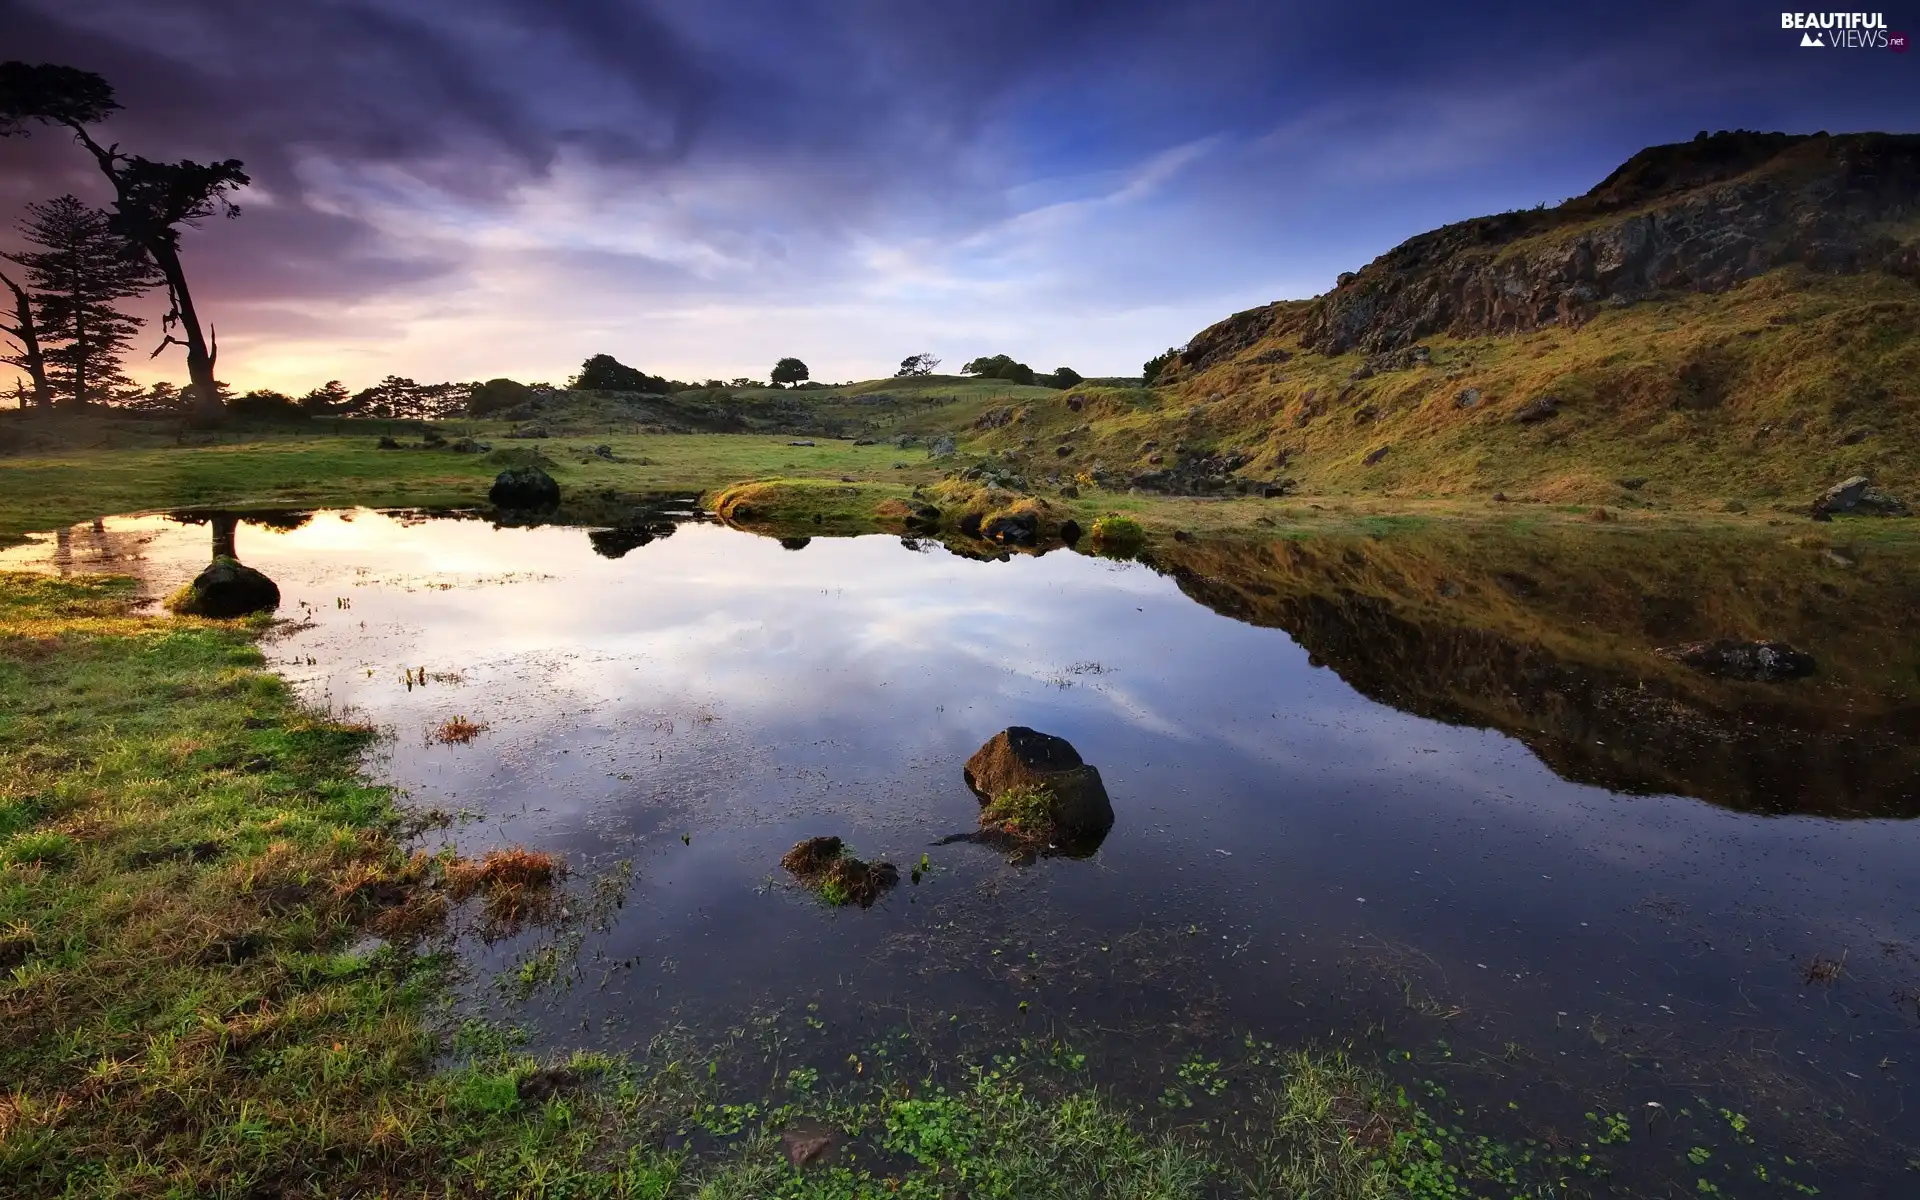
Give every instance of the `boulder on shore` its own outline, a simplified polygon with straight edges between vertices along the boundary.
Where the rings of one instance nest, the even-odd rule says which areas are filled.
[[[1814,674],[1816,663],[1811,655],[1780,642],[1719,639],[1657,649],[1655,653],[1713,677],[1761,682],[1772,682]]]
[[[166,606],[176,614],[222,619],[228,619],[277,608],[280,601],[280,592],[275,582],[258,570],[246,566],[231,557],[216,558],[193,580],[167,599]]]
[[[963,773],[966,784],[985,807],[1014,790],[1042,790],[1051,794],[1050,827],[1045,842],[1067,853],[1087,853],[1096,848],[1115,823],[1113,810],[1097,768],[1084,763],[1072,745],[1062,738],[1018,726],[1005,729],[983,745],[966,763]]]
[[[537,509],[554,507],[560,502],[560,492],[557,482],[540,467],[524,466],[501,471],[488,493],[490,500],[499,507],[513,509]]]

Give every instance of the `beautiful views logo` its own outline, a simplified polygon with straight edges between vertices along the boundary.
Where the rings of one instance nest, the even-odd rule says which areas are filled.
[[[1898,53],[1907,50],[1907,35],[1889,32],[1882,13],[1802,13],[1782,12],[1782,29],[1801,31],[1800,46],[1810,48],[1858,48],[1891,49]]]

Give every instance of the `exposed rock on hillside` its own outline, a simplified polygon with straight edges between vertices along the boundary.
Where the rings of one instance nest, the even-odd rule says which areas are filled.
[[[1879,271],[1920,278],[1920,136],[1876,134],[1794,136],[1737,132],[1644,149],[1587,194],[1553,208],[1508,213],[1459,222],[1407,240],[1312,302],[1282,302],[1236,314],[1197,335],[1161,382],[1224,361],[1276,333],[1295,333],[1304,347],[1327,354],[1396,352],[1433,335],[1469,336],[1583,323],[1603,306],[1629,304],[1667,291],[1717,292],[1773,268],[1794,263],[1828,274]]]

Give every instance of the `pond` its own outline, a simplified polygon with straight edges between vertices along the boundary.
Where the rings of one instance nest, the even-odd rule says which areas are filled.
[[[1189,1069],[1238,1044],[1356,1044],[1409,1086],[1552,1146],[1591,1141],[1613,1111],[1631,1119],[1633,1142],[1606,1151],[1620,1194],[1691,1193],[1696,1175],[1742,1195],[1759,1168],[1836,1194],[1897,1193],[1919,1132],[1913,1061],[1920,1048],[1920,561],[1875,548],[1606,532],[1419,531],[1249,543],[1176,542],[1146,563],[878,536],[779,540],[710,523],[687,501],[664,499],[618,529],[501,526],[470,514],[340,511],[243,517],[236,550],[283,591],[268,658],[314,703],[391,731],[375,772],[454,821],[426,841],[555,849],[607,905],[560,937],[536,929],[472,946],[468,1002],[532,1029],[534,1046],[638,1051],[669,1026],[708,1034],[801,1013],[814,1042],[796,1052],[830,1068],[909,1028],[956,1057],[1034,1039],[1071,1046],[1100,1081],[1153,1106],[1207,1104]],[[967,839],[980,814],[961,767],[986,739],[1013,725],[1065,737],[1104,777],[1116,823],[1090,854],[1027,858]],[[0,554],[0,566],[127,571],[161,595],[205,565],[210,524],[187,515],[105,519]],[[870,908],[828,908],[778,866],[795,841],[825,833],[916,873]],[[1651,653],[1656,646],[1721,635],[1782,637],[1816,656],[1815,676],[1779,684],[1714,681]],[[466,743],[434,736],[456,716],[480,728]]]

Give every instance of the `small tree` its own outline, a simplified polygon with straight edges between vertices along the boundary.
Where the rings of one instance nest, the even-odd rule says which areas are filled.
[[[930,353],[922,352],[903,359],[896,374],[898,378],[916,377],[931,375],[940,364],[942,360]]]
[[[1173,347],[1148,360],[1143,366],[1143,381],[1146,386],[1152,386],[1165,368],[1184,351],[1184,347]]]
[[[44,357],[39,338],[38,323],[31,295],[19,283],[0,271],[0,279],[14,296],[13,325],[0,324],[0,330],[14,339],[16,344],[11,353],[0,355],[0,361],[26,370],[32,385],[32,403],[38,407],[50,407],[53,401],[53,394],[48,381]],[[16,382],[16,391],[21,397],[21,407],[27,407],[26,395]]]
[[[39,293],[39,334],[49,385],[73,407],[82,408],[131,385],[119,366],[128,343],[143,321],[118,309],[116,304],[160,284],[160,278],[145,256],[110,229],[110,217],[68,194],[48,203],[28,205],[29,219],[20,226],[23,237],[35,250],[5,256],[26,268],[29,286]]]
[[[794,357],[782,357],[775,365],[770,375],[770,381],[776,385],[797,384],[810,378],[810,371],[804,362]]]
[[[1083,382],[1083,377],[1071,368],[1062,366],[1055,369],[1045,380],[1048,385],[1061,390],[1071,388]]]
[[[120,109],[110,85],[97,74],[66,66],[9,61],[0,64],[0,137],[24,133],[29,123],[66,127],[89,152],[116,192],[111,230],[139,249],[158,270],[168,290],[169,308],[162,320],[166,335],[155,354],[169,344],[185,347],[197,418],[208,423],[224,418],[220,384],[216,377],[217,336],[203,330],[180,262],[180,230],[218,212],[233,218],[241,212],[228,193],[251,182],[239,161],[163,163],[121,153],[116,145],[102,147],[86,129]]]

